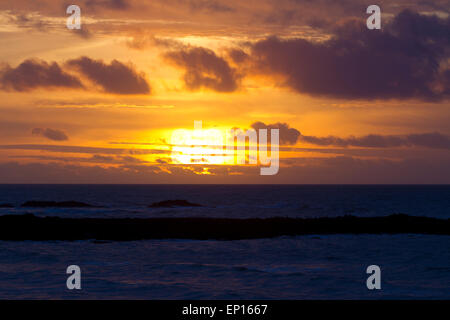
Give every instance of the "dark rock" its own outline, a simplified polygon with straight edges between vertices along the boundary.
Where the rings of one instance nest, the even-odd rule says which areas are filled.
[[[12,204],[6,203],[1,203],[0,206],[0,208],[13,208],[14,206]]]
[[[45,208],[53,207],[58,208],[91,208],[96,207],[82,202],[72,201],[65,201],[61,202],[49,201],[28,201],[23,204],[22,203],[22,207]]]
[[[202,207],[202,205],[194,203],[191,203],[186,200],[164,200],[166,201],[156,202],[154,203],[149,206],[151,208],[164,208],[183,207]]]
[[[350,217],[352,216],[329,218],[274,218],[252,219],[206,218],[81,218],[38,217],[30,214],[24,215],[0,215],[0,240],[84,240],[117,241],[131,241],[147,239],[190,239],[205,240],[209,239],[224,240],[231,240],[269,238],[284,236],[340,234],[419,234],[450,235],[450,219],[442,219],[402,215],[395,215],[379,217]]]

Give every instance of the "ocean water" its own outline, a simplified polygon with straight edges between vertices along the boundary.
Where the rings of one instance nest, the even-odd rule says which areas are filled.
[[[236,241],[151,240],[126,242],[66,241],[0,241],[0,299],[256,299],[450,299],[450,236],[404,234],[400,235],[342,235],[281,237],[273,239],[242,240]],[[197,186],[192,185],[100,186],[0,185],[0,203],[10,203],[16,207],[0,209],[0,215],[31,213],[39,216],[90,217],[176,217],[194,216],[244,218],[281,216],[298,217],[316,217],[350,215],[363,216],[382,216],[394,213],[450,219],[450,186]],[[81,201],[101,207],[85,209],[20,208],[20,204],[28,200]],[[68,290],[66,286],[66,267],[73,264],[79,265],[82,271],[82,290]],[[183,199],[204,205],[200,208],[146,208],[151,203],[169,199]],[[374,264],[381,267],[381,290],[368,290],[366,286],[366,267]]]
[[[12,203],[15,208],[0,208],[0,214],[15,214],[32,213],[40,216],[83,217],[109,217],[113,218],[134,217],[138,218],[159,217],[215,217],[242,218],[257,217],[262,218],[278,216],[289,217],[330,217],[346,215],[365,216],[381,216],[396,213],[404,213],[410,215],[446,218],[450,218],[450,185],[444,186],[362,186],[330,185],[326,186],[301,185],[297,186],[269,185],[27,185],[0,185],[0,203]],[[48,208],[42,209],[20,208],[21,204],[29,200],[65,201],[70,200],[85,202],[102,208],[84,209],[54,209]],[[170,199],[183,199],[203,205],[203,207],[183,208],[148,208],[149,204]]]

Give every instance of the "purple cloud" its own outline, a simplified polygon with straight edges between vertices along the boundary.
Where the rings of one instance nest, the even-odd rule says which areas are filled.
[[[116,60],[113,60],[109,65],[100,60],[94,60],[88,57],[79,57],[81,58],[71,60],[67,62],[67,65],[74,68],[90,80],[104,89],[107,93],[122,94],[149,94],[151,90],[150,86],[145,78],[145,74],[137,72],[133,67]]]
[[[0,87],[5,90],[24,91],[28,91],[39,88],[82,88],[83,86],[79,79],[65,72],[61,68],[56,62],[48,63],[42,60],[30,59],[23,62],[15,68],[13,68],[7,65],[0,70]]]
[[[41,128],[35,128],[32,130],[32,134],[35,135],[41,136],[54,141],[64,141],[68,140],[68,136],[62,131],[48,128],[45,129]]]
[[[254,72],[283,77],[285,86],[298,92],[316,96],[322,96],[347,99],[418,99],[432,101],[447,99],[450,95],[449,82],[449,68],[447,62],[450,57],[450,18],[442,19],[436,16],[423,15],[406,10],[398,14],[391,23],[387,23],[381,30],[368,30],[364,23],[352,21],[335,30],[332,38],[321,43],[299,38],[283,39],[276,37],[270,37],[250,45],[250,55],[254,65]]]
[[[280,123],[280,122],[272,124],[266,124],[262,122],[256,122],[251,125],[251,127],[257,131],[260,129],[268,129],[268,131],[271,129],[279,129],[279,141],[280,145],[295,145],[298,140],[300,133],[297,129],[293,128],[290,128],[288,124],[286,123]]]
[[[342,138],[333,136],[321,137],[300,135],[300,140],[307,143],[320,146],[357,147],[381,148],[404,147],[424,147],[436,149],[450,149],[450,137],[437,132],[432,133],[412,134],[400,136],[372,134],[360,137],[350,136],[352,137]]]
[[[218,56],[211,50],[200,47],[193,48],[189,48],[176,51],[172,51],[165,54],[165,57],[171,62],[177,66],[185,69],[184,81],[187,88],[194,91],[203,88],[207,88],[219,92],[232,92],[238,89],[239,85],[239,81],[241,77],[234,68],[232,68],[224,58]]]

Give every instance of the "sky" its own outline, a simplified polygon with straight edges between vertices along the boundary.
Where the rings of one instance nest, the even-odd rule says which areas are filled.
[[[76,0],[71,2],[58,0],[2,0],[0,4],[0,183],[152,183],[395,184],[450,184],[450,4],[449,0],[392,0],[388,1],[342,0],[247,0]],[[279,130],[279,168],[274,175],[260,175],[262,163],[243,163],[221,156],[221,147],[211,147],[215,135],[227,145],[226,133],[233,129]],[[381,29],[368,29],[366,8],[374,3],[381,8]],[[67,29],[67,6],[77,4],[81,10],[81,29]],[[196,122],[201,121],[203,131],[200,135],[193,129]]]

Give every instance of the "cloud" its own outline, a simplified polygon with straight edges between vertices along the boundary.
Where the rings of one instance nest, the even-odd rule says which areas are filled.
[[[195,12],[201,11],[217,13],[225,12],[226,13],[233,12],[236,10],[235,9],[227,5],[226,4],[216,0],[187,0],[188,4],[191,10]]]
[[[430,101],[449,99],[448,75],[449,69],[447,62],[450,57],[450,18],[442,19],[436,16],[422,15],[406,10],[398,14],[390,23],[386,22],[381,30],[368,30],[364,23],[353,20],[336,29],[331,39],[319,43],[301,38],[285,39],[270,37],[250,45],[254,72],[283,77],[283,85],[296,91],[314,96],[322,96],[349,99],[408,99],[413,98]]]
[[[78,36],[84,39],[90,39],[94,36],[93,35],[86,26],[82,26],[84,27],[80,29],[75,29],[70,31],[72,32]]]
[[[0,149],[9,150],[34,150],[51,152],[64,153],[72,153],[95,154],[108,154],[119,155],[123,154],[134,155],[163,154],[167,154],[171,152],[167,150],[155,149],[132,149],[114,148],[92,147],[81,146],[59,145],[31,144],[18,144],[16,145],[0,145]]]
[[[86,7],[90,9],[94,9],[94,10],[98,8],[115,10],[119,10],[120,11],[129,9],[131,7],[130,2],[131,1],[121,0],[85,0],[83,5],[80,7]]]
[[[219,92],[232,92],[238,89],[241,76],[237,72],[234,68],[231,67],[225,59],[216,55],[214,51],[200,47],[194,47],[181,50],[169,52],[165,54],[166,59],[177,66],[185,69],[184,81],[187,88],[194,91],[203,88],[207,88]]]
[[[133,49],[140,50],[146,49],[152,46],[159,47],[167,49],[175,50],[179,50],[186,49],[188,45],[178,40],[169,38],[163,38],[157,37],[152,34],[141,33],[133,35],[131,39],[126,42],[127,46]]]
[[[79,79],[63,71],[59,65],[55,62],[48,63],[42,60],[30,59],[23,62],[15,68],[13,68],[7,65],[0,69],[0,87],[4,90],[12,90],[21,92],[28,91],[39,88],[83,88],[83,86]]]
[[[152,165],[84,166],[75,164],[47,163],[30,163],[4,162],[0,163],[0,183],[55,183],[99,183],[103,184],[118,183],[134,184],[139,183],[194,183],[231,183],[236,184],[261,183],[276,184],[280,183],[329,184],[419,184],[423,183],[430,184],[442,183],[447,185],[450,181],[450,173],[448,169],[450,162],[450,157],[446,156],[426,158],[428,157],[417,157],[405,160],[369,159],[362,159],[345,156],[322,158],[304,158],[290,159],[292,163],[288,167],[282,165],[289,159],[281,160],[282,167],[277,175],[268,177],[259,175],[259,168],[250,166],[208,166],[208,170],[215,174],[207,175],[201,175],[197,174],[199,170],[203,170],[203,166],[178,166],[162,164]]]
[[[300,140],[307,143],[321,146],[358,147],[381,148],[404,147],[424,147],[436,149],[450,149],[450,137],[437,132],[432,133],[412,134],[402,136],[388,135],[384,136],[382,135],[372,134],[360,137],[356,137],[352,136],[347,138],[342,138],[333,136],[323,137],[310,136],[300,135]]]
[[[162,36],[177,34],[177,38],[192,34],[225,37],[237,35],[253,39],[270,34],[276,34],[282,36],[292,36],[293,32],[300,32],[307,37],[322,37],[321,31],[328,32],[334,26],[344,19],[353,18],[363,19],[367,16],[364,10],[372,3],[367,0],[356,1],[352,0],[339,1],[327,0],[261,0],[257,1],[227,0],[154,0],[150,1],[134,0],[79,0],[75,2],[81,7],[83,17],[87,14],[90,19],[83,21],[84,25],[91,24],[93,33],[102,35],[123,36],[125,31],[129,37],[142,30]],[[20,13],[33,13],[37,12],[42,16],[62,18],[61,14],[66,7],[74,2],[67,0],[42,0],[38,1],[22,0],[14,0],[14,5],[9,1],[0,1],[0,11],[14,10]],[[448,13],[448,0],[418,0],[398,1],[378,0],[377,4],[382,8],[383,16],[383,21],[389,19],[401,9],[410,8],[420,12],[435,12],[441,15]],[[59,27],[51,28],[50,32],[61,32],[60,22],[56,22]],[[319,27],[321,30],[313,29],[307,26]]]
[[[280,145],[295,145],[298,140],[300,133],[297,129],[293,128],[290,128],[288,124],[286,123],[280,123],[280,122],[272,124],[266,124],[262,122],[256,122],[251,125],[251,127],[257,131],[260,129],[268,129],[268,133],[270,129],[279,129],[279,139]],[[268,134],[270,137],[269,133]]]
[[[68,140],[68,136],[62,131],[48,128],[45,129],[41,128],[35,128],[32,130],[32,134],[35,135],[41,136],[51,140],[58,141],[64,141]]]
[[[15,24],[20,28],[37,30],[43,32],[48,32],[52,24],[50,21],[36,13],[19,13],[15,14],[12,12],[8,12],[6,16],[8,23]]]
[[[93,155],[89,157],[73,157],[57,156],[35,155],[13,155],[8,158],[23,159],[31,159],[47,161],[54,161],[66,163],[77,163],[100,164],[109,164],[107,165],[119,164],[123,165],[130,164],[149,164],[150,162],[142,160],[138,158],[129,156],[113,156],[97,155]]]
[[[148,94],[151,90],[144,73],[138,73],[132,66],[126,65],[119,61],[113,60],[109,65],[100,60],[94,60],[87,57],[80,57],[80,58],[67,61],[67,65],[74,68],[96,84],[101,86],[107,93],[122,94]]]
[[[83,85],[80,79],[64,70],[57,62],[47,62],[42,60],[32,59],[27,59],[15,68],[13,68],[6,64],[0,68],[0,88],[4,90],[12,90],[22,92],[40,88],[54,89],[59,88],[90,89],[87,86]],[[64,66],[71,68],[83,75],[91,81],[100,86],[105,92],[117,94],[147,94],[151,92],[150,86],[146,79],[144,73],[139,73],[132,67],[114,59],[109,65],[100,60],[94,60],[87,57],[79,57],[81,58],[69,60]]]
[[[247,53],[245,53],[242,49],[236,48],[231,48],[228,50],[228,54],[232,61],[236,63],[237,64],[239,64],[247,61],[249,57]]]
[[[329,184],[417,184],[429,184],[448,183],[450,176],[450,172],[448,169],[450,162],[450,157],[430,158],[417,157],[400,161],[383,159],[361,159],[353,157],[341,156],[328,158],[316,159],[307,158],[299,159],[299,163],[292,167],[279,170],[283,173],[288,181],[295,183],[299,181],[306,184],[310,183]],[[281,179],[281,176],[275,178]]]

